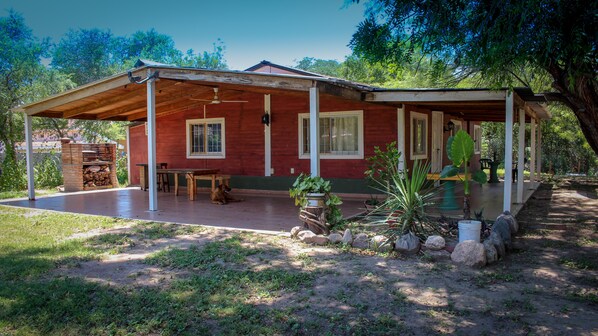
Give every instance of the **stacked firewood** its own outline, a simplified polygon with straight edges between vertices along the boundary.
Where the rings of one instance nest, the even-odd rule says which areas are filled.
[[[109,165],[92,165],[94,166],[83,167],[83,183],[84,187],[108,186],[112,185],[111,177],[111,173]]]

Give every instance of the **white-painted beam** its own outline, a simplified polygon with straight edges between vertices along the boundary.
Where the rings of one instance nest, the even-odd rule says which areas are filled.
[[[536,165],[537,177],[540,182],[542,179],[542,168],[541,170],[542,164],[542,136],[541,125],[541,121],[538,121],[537,134],[537,142],[536,147],[537,145]]]
[[[505,91],[481,90],[477,91],[465,90],[461,91],[457,90],[446,90],[434,91],[430,90],[412,91],[400,90],[402,91],[392,91],[370,92],[365,95],[365,101],[370,102],[402,102],[406,103],[411,102],[448,102],[471,101],[505,101]]]
[[[524,174],[524,168],[525,146],[525,126],[526,128],[525,119],[525,109],[519,109],[519,117],[518,150],[518,154],[517,173],[518,177],[517,182],[516,199],[516,203],[523,203]],[[505,165],[505,171],[507,168]]]
[[[271,111],[271,94],[264,94],[264,113],[269,116],[270,124],[268,125],[264,125],[264,176],[272,176],[272,162],[271,133],[272,122]]]
[[[126,144],[127,164],[127,186],[131,185],[131,161],[130,140],[130,130],[131,126],[127,126],[126,131]],[[117,152],[118,150],[118,144],[117,146]]]
[[[156,152],[156,127],[155,94],[155,79],[153,77],[147,81],[147,112],[148,134],[148,169],[149,211],[158,211],[157,189]]]
[[[532,118],[530,134],[530,141],[531,139],[530,147],[529,170],[529,180],[532,184],[532,188],[535,181],[536,183],[536,150],[538,150],[536,147],[536,120]]]
[[[319,126],[320,125],[319,118],[319,89],[316,87],[311,87],[309,91],[310,122],[310,170],[311,176],[320,176],[320,155],[319,151],[320,147]]]
[[[32,117],[24,113],[25,126],[26,154],[27,186],[28,184],[28,196],[29,200],[35,200],[34,172],[33,165],[33,156],[32,133]]]
[[[398,150],[401,155],[399,159],[398,166],[399,171],[404,171],[406,167],[405,166],[405,162],[406,154],[405,150],[406,144],[405,134],[406,130],[405,119],[405,110],[404,105],[402,107],[397,109],[397,140]]]
[[[512,175],[513,155],[512,151],[513,141],[513,121],[514,117],[513,115],[514,105],[512,92],[508,92],[506,97],[505,106],[505,165],[504,187],[503,200],[503,211],[511,211]]]

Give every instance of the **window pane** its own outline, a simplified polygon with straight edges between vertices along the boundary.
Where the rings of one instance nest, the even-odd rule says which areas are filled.
[[[194,124],[196,125],[191,125],[192,129],[191,141],[192,153],[201,153],[205,152],[204,135],[204,125],[202,124]]]
[[[304,118],[303,120],[302,118],[302,122],[303,146],[303,153],[309,153],[310,151],[310,139],[309,124],[309,120],[308,118]]]
[[[208,124],[207,127],[208,131],[207,138],[207,153],[218,153],[222,152],[222,126],[219,122],[214,124]]]
[[[327,118],[323,117],[324,118],[320,118],[320,153],[330,153],[331,151],[331,122],[332,122],[331,118]]]
[[[319,134],[320,140],[320,153],[324,154],[341,155],[359,155],[359,117],[351,115],[349,116],[327,117],[320,117],[320,130]],[[309,118],[301,118],[302,122],[302,154],[309,154]]]
[[[427,140],[426,135],[427,137],[426,130],[426,119],[420,119],[414,118],[412,126],[413,128],[413,155],[424,155],[426,152]]]

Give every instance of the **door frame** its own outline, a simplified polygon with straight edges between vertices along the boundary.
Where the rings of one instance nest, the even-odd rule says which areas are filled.
[[[432,111],[432,130],[431,153],[430,157],[431,159],[431,170],[436,173],[442,171],[443,165],[443,152],[444,147],[443,140],[443,125],[444,113],[440,111]]]

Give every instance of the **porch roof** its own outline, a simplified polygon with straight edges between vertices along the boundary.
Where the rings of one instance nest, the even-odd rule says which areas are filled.
[[[81,86],[65,92],[42,100],[17,107],[12,111],[25,113],[31,116],[72,119],[131,121],[144,121],[147,116],[147,97],[145,85],[138,85],[131,82],[130,76],[143,78],[157,71],[159,80],[156,81],[156,115],[160,116],[199,107],[207,103],[196,99],[210,100],[214,95],[213,87],[219,87],[219,98],[223,100],[243,100],[243,92],[271,94],[282,93],[288,95],[306,94],[311,87],[318,87],[322,96],[332,96],[369,103],[397,106],[404,104],[416,105],[460,116],[465,120],[480,121],[504,121],[507,89],[385,89],[331,77],[264,73],[247,71],[213,70],[180,67],[148,62],[143,62],[141,67]],[[545,98],[541,95],[535,95],[529,88],[515,88],[514,93],[515,109],[525,109],[527,118],[547,119],[551,116],[545,108]]]

